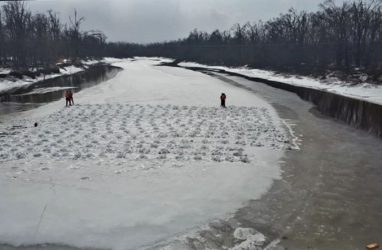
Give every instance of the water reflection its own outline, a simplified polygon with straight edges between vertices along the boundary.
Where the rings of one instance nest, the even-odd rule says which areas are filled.
[[[0,114],[7,114],[32,109],[37,107],[42,104],[62,99],[64,90],[71,89],[75,92],[79,92],[83,89],[96,85],[112,78],[121,70],[120,68],[108,65],[99,65],[91,68],[86,71],[71,75],[65,75],[52,79],[48,79],[26,87],[19,88],[5,94],[0,95]]]

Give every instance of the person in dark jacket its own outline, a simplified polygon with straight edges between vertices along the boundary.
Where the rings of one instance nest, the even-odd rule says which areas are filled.
[[[73,94],[72,90],[69,90],[69,93],[70,105],[74,105]]]
[[[222,93],[220,97],[221,102],[221,106],[225,108],[226,106],[225,101],[226,103],[226,97],[225,93]]]
[[[68,90],[67,89],[64,93],[64,97],[66,101],[66,107],[70,106],[71,103],[70,94]]]

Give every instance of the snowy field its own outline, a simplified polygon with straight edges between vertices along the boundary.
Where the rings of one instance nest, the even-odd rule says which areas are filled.
[[[178,65],[184,67],[199,67],[213,69],[219,69],[251,77],[256,77],[274,81],[276,81],[292,85],[310,88],[322,90],[353,98],[363,100],[374,103],[382,104],[382,86],[377,86],[360,80],[360,84],[356,85],[347,83],[336,78],[330,78],[323,81],[314,78],[294,75],[285,76],[269,70],[251,69],[245,67],[237,68],[233,68],[221,66],[209,66],[192,62],[183,62]]]
[[[205,225],[213,219],[227,217],[251,199],[257,199],[269,189],[274,179],[280,178],[280,161],[285,149],[291,147],[288,137],[274,109],[267,103],[250,92],[227,84],[209,76],[179,68],[154,66],[162,59],[141,59],[135,60],[122,60],[113,64],[124,69],[113,79],[101,84],[84,90],[75,95],[75,106],[65,109],[63,101],[51,103],[34,110],[8,117],[0,130],[0,242],[16,245],[46,243],[65,244],[80,247],[92,247],[122,249],[132,249],[148,246]],[[226,109],[218,107],[220,92],[225,92],[228,96]],[[248,237],[244,237],[237,245],[249,246]],[[261,234],[252,239],[264,241]],[[33,127],[34,122],[38,122],[39,126]]]

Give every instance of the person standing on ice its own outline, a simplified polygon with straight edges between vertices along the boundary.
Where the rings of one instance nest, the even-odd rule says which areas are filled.
[[[70,106],[71,103],[70,94],[68,90],[65,90],[64,93],[64,97],[66,101],[66,107]]]
[[[70,103],[69,101],[70,105],[74,105],[73,94],[72,90],[69,90],[69,95]]]
[[[221,106],[224,108],[226,107],[225,103],[226,99],[226,97],[225,93],[222,93],[220,97],[221,102]]]

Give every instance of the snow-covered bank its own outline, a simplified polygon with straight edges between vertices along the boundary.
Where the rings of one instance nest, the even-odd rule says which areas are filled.
[[[248,91],[235,87],[203,74],[179,68],[153,66],[162,60],[141,59],[123,60],[112,64],[124,68],[114,79],[79,92],[76,96],[76,106],[63,109],[64,101],[54,102],[18,116],[1,126],[0,149],[0,242],[15,244],[60,243],[83,247],[95,247],[121,249],[129,249],[151,244],[205,223],[212,219],[226,216],[250,199],[258,199],[280,175],[279,161],[283,154],[284,148],[289,146],[287,137],[274,109],[267,103]],[[228,109],[218,108],[220,92],[227,93]],[[38,122],[38,127],[33,127],[33,122]]]
[[[68,66],[60,69],[60,73],[58,74],[51,74],[43,76],[39,76],[34,79],[33,78],[25,77],[22,79],[18,79],[13,77],[9,77],[1,79],[0,80],[0,93],[3,93],[10,90],[15,88],[24,87],[46,79],[49,79],[56,78],[63,75],[68,75],[77,73],[82,71],[86,69],[78,67],[72,66]]]
[[[0,78],[0,93],[6,92],[15,88],[25,87],[30,85],[47,79],[51,79],[59,77],[65,75],[71,75],[85,70],[89,67],[96,64],[101,63],[111,63],[117,61],[117,59],[110,58],[106,58],[101,60],[92,60],[84,61],[86,60],[81,61],[82,67],[72,65],[68,66],[60,67],[60,73],[50,74],[37,76],[35,79],[25,76],[21,79],[15,78],[17,77],[8,76],[4,78]],[[6,69],[0,68],[0,74],[8,74],[12,71],[10,69]]]
[[[379,104],[382,104],[382,86],[376,86],[376,85],[363,82],[357,85],[347,83],[336,78],[325,79],[325,81],[309,77],[290,75],[287,76],[279,74],[273,71],[256,69],[252,69],[245,67],[234,68],[221,66],[210,66],[192,62],[181,62],[178,66],[187,67],[198,67],[212,69],[219,69],[251,77],[255,77],[273,81],[276,81],[297,86],[298,86],[322,90],[345,96]]]
[[[0,68],[0,74],[8,74],[12,71],[10,69],[6,68]]]

